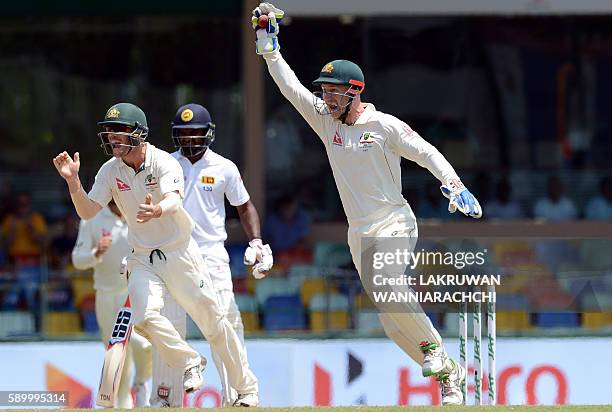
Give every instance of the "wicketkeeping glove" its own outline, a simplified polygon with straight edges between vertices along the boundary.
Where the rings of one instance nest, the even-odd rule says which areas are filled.
[[[256,32],[257,39],[256,44],[256,52],[260,55],[270,53],[274,51],[279,50],[280,46],[277,37],[279,30],[279,24],[284,16],[284,11],[277,8],[270,3],[260,3],[260,5],[253,10],[252,25],[253,28]],[[263,15],[268,15],[268,24],[266,28],[261,28],[259,25],[259,17]]]
[[[244,255],[244,264],[249,266],[254,265],[252,269],[252,274],[256,279],[260,279],[266,276],[273,266],[273,257],[271,249],[268,244],[264,245],[263,244],[261,239],[252,239],[249,243]]]
[[[479,218],[482,216],[482,209],[477,199],[465,187],[460,181],[453,181],[447,185],[449,186],[444,185],[440,187],[443,195],[450,200],[448,209],[451,214],[458,210],[468,217]]]

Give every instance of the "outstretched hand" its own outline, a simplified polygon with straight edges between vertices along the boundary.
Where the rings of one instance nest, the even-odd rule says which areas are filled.
[[[279,30],[279,24],[284,16],[284,12],[270,3],[263,2],[253,10],[253,15],[251,19],[252,26],[256,33],[257,38],[256,45],[256,50],[257,54],[261,55],[273,52],[280,49],[277,37]],[[266,15],[267,19],[267,24],[264,23],[264,27],[261,28],[259,18]]]
[[[137,214],[136,219],[138,223],[143,223],[147,222],[153,218],[157,218],[161,216],[161,207],[157,204],[153,204],[152,200],[152,196],[150,193],[146,195],[144,203],[139,205],[139,210]]]
[[[65,151],[53,158],[53,163],[56,168],[58,172],[66,181],[70,181],[78,179],[78,174],[80,167],[80,157],[78,152],[75,152],[74,159]]]
[[[470,217],[477,218],[477,219],[482,217],[482,209],[476,197],[459,181],[448,185],[444,185],[440,187],[442,193],[449,201],[449,205],[448,209],[451,214],[458,210],[465,215]]]

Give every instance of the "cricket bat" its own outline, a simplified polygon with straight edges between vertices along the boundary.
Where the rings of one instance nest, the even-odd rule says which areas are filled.
[[[106,350],[99,385],[98,394],[96,400],[98,406],[109,408],[114,408],[116,400],[124,364],[127,352],[127,347],[132,330],[132,325],[131,320],[132,316],[130,300],[128,295],[123,307],[119,310],[110,340]]]

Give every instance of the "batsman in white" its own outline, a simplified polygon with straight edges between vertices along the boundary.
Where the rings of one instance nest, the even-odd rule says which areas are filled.
[[[225,197],[237,210],[244,230],[250,242],[244,256],[244,264],[253,265],[252,275],[256,278],[263,278],[273,265],[273,257],[270,247],[262,242],[259,216],[242,181],[239,170],[232,161],[214,152],[210,147],[215,138],[215,126],[207,109],[198,104],[188,104],[179,108],[172,123],[172,138],[177,151],[172,154],[181,165],[185,178],[185,197],[183,205],[195,222],[193,234],[212,279],[221,309],[232,325],[239,337],[244,349],[244,327],[234,295],[228,253],[224,246],[227,235],[225,228]],[[223,392],[223,406],[233,406],[237,396],[228,379],[227,371],[220,356],[213,350],[212,355],[219,374]],[[166,384],[176,382],[176,378],[156,375],[160,373],[174,373],[166,368],[159,368],[155,365],[154,370],[154,389],[157,381]],[[184,322],[185,312],[177,322],[180,327]],[[167,300],[166,307],[171,307]]]
[[[134,250],[128,259],[128,289],[133,311],[134,327],[156,347],[167,364],[184,372],[183,387],[187,393],[200,388],[203,382],[202,373],[206,360],[185,342],[169,320],[160,314],[163,304],[163,291],[164,285],[173,297],[189,314],[227,367],[230,382],[238,392],[238,405],[258,406],[258,383],[250,369],[239,338],[219,307],[212,283],[196,244],[191,235],[194,223],[182,206],[184,182],[181,167],[170,154],[146,142],[148,130],[145,114],[141,109],[129,102],[112,105],[100,123],[104,130],[99,133],[105,153],[114,156],[101,167],[89,195],[84,191],[79,178],[80,159],[77,151],[73,158],[65,151],[52,159],[58,173],[66,180],[74,206],[82,219],[91,219],[113,198],[125,218],[128,228],[128,242]]]
[[[77,240],[72,253],[72,260],[75,267],[79,270],[94,269],[93,277],[96,294],[95,310],[102,340],[105,345],[109,342],[118,311],[124,303],[128,294],[128,283],[123,258],[132,252],[128,242],[128,230],[126,222],[116,204],[111,200],[107,206],[91,220],[81,220]],[[145,407],[149,405],[149,383],[152,373],[151,344],[142,336],[137,333],[132,333],[122,374],[116,406],[120,408]],[[130,390],[135,368],[134,386],[136,397],[134,406]]]
[[[401,179],[400,158],[404,157],[427,169],[442,183],[441,191],[449,200],[449,212],[459,211],[478,219],[482,213],[478,200],[464,187],[455,171],[439,151],[402,121],[390,115],[377,111],[373,104],[362,102],[360,96],[365,87],[363,72],[355,63],[345,60],[336,60],[324,65],[319,76],[313,84],[321,90],[313,94],[301,84],[281,54],[278,40],[279,24],[285,13],[269,3],[261,3],[253,12],[252,25],[256,32],[256,52],[264,57],[270,74],[282,93],[298,111],[323,142],[349,224],[348,241],[353,260],[363,281],[371,283],[361,265],[362,239],[387,237],[406,238],[405,248],[412,250],[416,244],[417,228],[415,216],[401,193]],[[463,367],[448,357],[444,349],[441,337],[419,305],[413,305],[400,313],[381,313],[380,318],[387,335],[422,367],[423,376],[436,375],[441,387],[443,404],[462,404],[463,398],[460,387],[466,373]],[[262,14],[268,16],[264,29],[259,26],[259,18]]]

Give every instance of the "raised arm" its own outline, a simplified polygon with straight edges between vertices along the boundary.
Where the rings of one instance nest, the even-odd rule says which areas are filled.
[[[53,162],[58,172],[65,180],[68,186],[72,201],[80,218],[85,220],[90,219],[96,215],[102,208],[100,204],[90,199],[84,190],[80,181],[78,174],[80,166],[80,157],[78,151],[74,155],[74,161],[66,151],[53,158]]]
[[[256,44],[256,52],[264,57],[270,74],[284,96],[296,109],[320,137],[323,132],[323,126],[324,118],[315,110],[315,103],[322,105],[322,101],[314,96],[299,80],[280,53],[280,45],[278,41],[279,23],[284,16],[284,12],[269,3],[261,3],[253,12],[252,25],[256,32],[257,39]],[[267,24],[259,25],[260,19],[267,20]]]

